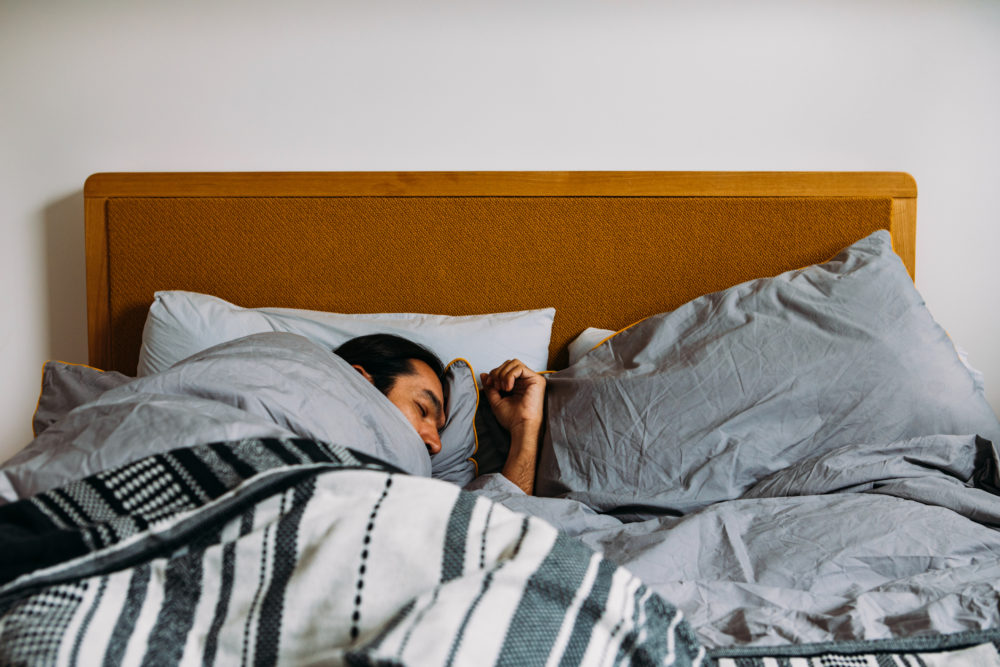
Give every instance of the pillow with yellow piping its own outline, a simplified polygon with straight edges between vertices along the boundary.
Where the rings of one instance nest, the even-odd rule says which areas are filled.
[[[448,364],[449,391],[446,423],[440,434],[442,450],[431,457],[432,473],[433,478],[445,480],[464,486],[476,477],[476,465],[473,460],[477,447],[476,432],[474,426],[474,419],[478,402],[478,392],[474,370],[465,359],[457,359]]]

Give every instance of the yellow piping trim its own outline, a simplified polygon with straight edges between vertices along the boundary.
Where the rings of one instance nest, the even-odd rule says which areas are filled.
[[[474,450],[471,457],[466,459],[474,465],[475,477],[479,477],[478,463],[474,457],[478,451],[478,435],[475,423],[475,417],[478,412],[478,408],[480,397],[480,393],[478,388],[478,384],[473,366],[467,359],[461,358],[455,358],[446,365],[445,370],[449,371],[454,363],[458,361],[464,362],[467,366],[472,376],[473,384],[476,395],[476,402],[473,414],[473,419],[472,428],[474,439]]]
[[[593,347],[590,351],[594,350],[621,333],[635,326],[648,319],[653,316],[647,316],[625,327],[606,337]]]

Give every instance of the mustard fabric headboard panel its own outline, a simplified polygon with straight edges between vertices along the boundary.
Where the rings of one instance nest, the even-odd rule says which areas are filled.
[[[88,281],[107,283],[96,296],[91,284],[91,364],[134,374],[147,309],[156,290],[181,289],[212,294],[246,307],[277,306],[343,312],[425,312],[460,315],[555,306],[557,310],[550,359],[553,368],[566,365],[566,344],[587,326],[618,329],[654,313],[672,309],[694,297],[750,279],[827,260],[841,248],[879,228],[891,229],[899,207],[892,192],[877,196],[518,196],[393,194],[272,196],[262,184],[262,193],[195,192],[189,195],[110,193],[106,184],[88,190]],[[95,327],[94,310],[104,310],[105,325]]]

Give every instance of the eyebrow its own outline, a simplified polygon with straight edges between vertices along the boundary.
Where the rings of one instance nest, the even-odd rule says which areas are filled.
[[[442,403],[434,393],[428,389],[424,389],[423,392],[432,403],[435,410],[435,419],[437,423],[441,423],[444,420]]]

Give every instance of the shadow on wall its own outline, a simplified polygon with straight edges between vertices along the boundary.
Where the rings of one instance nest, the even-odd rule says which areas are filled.
[[[86,311],[86,285],[84,217],[84,199],[82,189],[51,202],[43,211],[45,271],[47,283],[45,293],[48,300],[48,328],[49,344],[47,353],[49,358],[84,364],[88,358]]]

